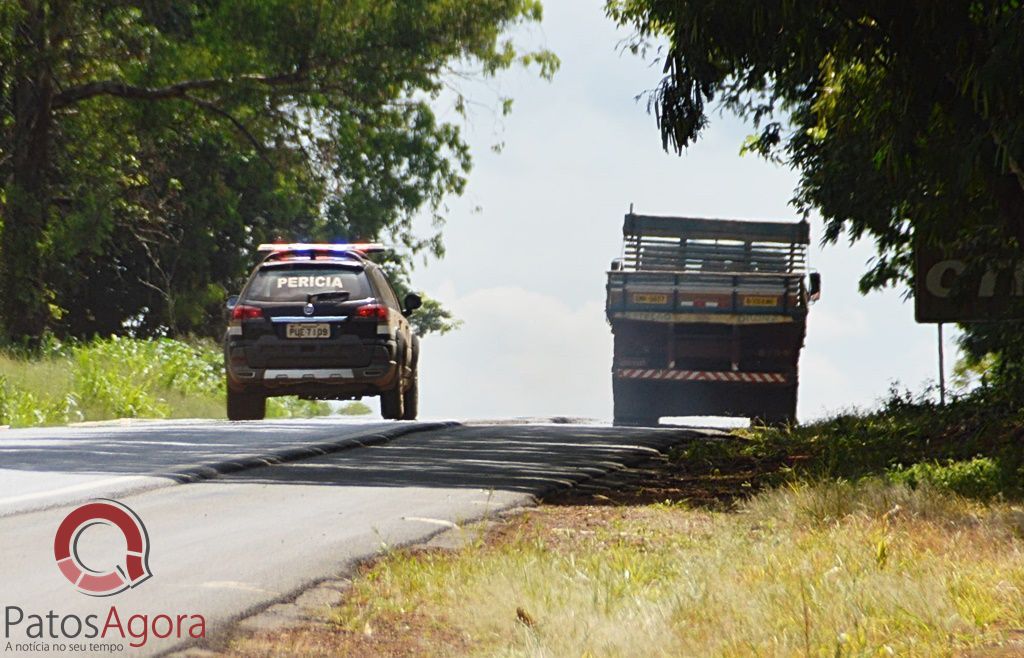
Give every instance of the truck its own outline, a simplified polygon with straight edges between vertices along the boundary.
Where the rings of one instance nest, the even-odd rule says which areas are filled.
[[[606,315],[614,337],[612,377],[615,423],[619,425],[656,425],[663,416],[738,416],[770,424],[796,422],[799,356],[805,339],[808,308],[820,295],[820,275],[808,271],[807,252],[810,236],[808,223],[713,219],[633,214],[632,208],[624,219],[622,255],[613,261],[607,276]]]

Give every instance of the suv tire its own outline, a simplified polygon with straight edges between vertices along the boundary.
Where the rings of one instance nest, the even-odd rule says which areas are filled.
[[[228,388],[227,395],[227,413],[228,419],[233,421],[252,420],[263,420],[266,412],[266,397],[258,393],[233,392]]]
[[[399,381],[394,388],[384,391],[380,395],[381,414],[384,419],[393,420],[401,420],[404,416],[404,397],[401,390],[401,382]]]
[[[402,420],[416,420],[418,413],[418,369],[413,371],[413,375],[408,387],[403,395],[403,409]]]

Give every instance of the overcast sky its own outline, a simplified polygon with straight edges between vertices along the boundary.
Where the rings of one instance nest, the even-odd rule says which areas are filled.
[[[424,339],[421,360],[421,414],[425,417],[469,418],[562,415],[610,419],[612,335],[603,314],[605,274],[611,259],[620,254],[622,218],[632,202],[638,212],[705,217],[783,220],[797,219],[788,203],[798,180],[794,172],[738,152],[750,128],[731,116],[715,117],[700,142],[680,157],[663,152],[655,121],[633,97],[656,84],[660,70],[616,47],[626,35],[604,16],[601,1],[547,0],[543,28],[531,30],[526,41],[541,42],[560,56],[563,65],[551,84],[529,74],[513,72],[500,77],[500,91],[516,99],[511,116],[499,120],[489,111],[476,111],[466,133],[476,160],[465,197],[452,200],[445,235],[449,255],[415,271],[416,286],[444,302],[466,324],[456,332]],[[821,221],[812,217],[811,267],[823,273],[823,297],[811,310],[800,368],[799,416],[804,421],[853,406],[873,406],[894,380],[916,391],[937,378],[935,325],[915,325],[912,305],[893,290],[861,297],[856,283],[873,251],[871,243],[820,246]],[[947,330],[947,367],[956,353]],[[502,154],[491,153],[490,146],[499,140],[506,144]]]

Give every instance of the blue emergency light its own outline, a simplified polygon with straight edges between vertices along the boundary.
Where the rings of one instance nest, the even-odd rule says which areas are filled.
[[[293,252],[333,252],[346,253],[357,252],[365,254],[382,252],[386,250],[382,244],[376,243],[265,243],[258,246],[257,251],[274,253]]]

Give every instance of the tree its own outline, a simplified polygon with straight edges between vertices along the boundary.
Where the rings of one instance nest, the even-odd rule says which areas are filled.
[[[356,0],[349,2],[315,0],[1,0],[0,7],[0,319],[9,338],[32,338],[47,328],[84,333],[108,330],[129,319],[145,329],[189,330],[206,324],[224,289],[237,283],[255,243],[283,232],[299,238],[320,235],[373,238],[390,233],[410,252],[440,250],[439,238],[420,243],[411,238],[410,216],[424,207],[438,215],[444,196],[462,191],[471,160],[456,126],[436,120],[430,102],[458,75],[488,76],[515,64],[536,65],[549,77],[558,63],[547,51],[518,53],[506,33],[514,24],[541,19],[537,0]]]
[[[825,241],[835,242],[843,235],[874,238],[878,254],[861,280],[861,291],[910,282],[913,240],[961,249],[976,256],[976,268],[987,262],[1007,262],[1020,255],[1024,233],[1024,13],[1017,0],[930,2],[926,0],[845,2],[794,2],[790,0],[610,0],[606,8],[613,19],[636,30],[630,44],[635,52],[649,52],[655,44],[668,41],[662,55],[664,78],[647,96],[667,149],[681,150],[698,138],[708,122],[709,108],[720,107],[753,121],[757,131],[743,148],[791,166],[801,173],[793,203],[804,214],[817,209],[826,223]],[[1008,339],[1014,332],[986,332],[987,340],[974,342],[992,347],[995,334]]]

